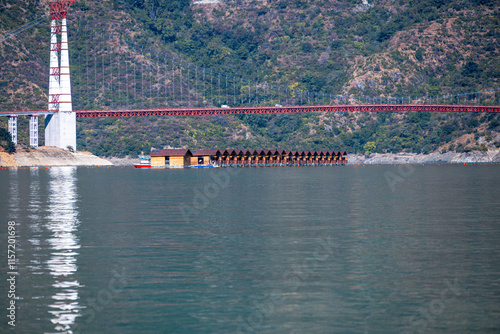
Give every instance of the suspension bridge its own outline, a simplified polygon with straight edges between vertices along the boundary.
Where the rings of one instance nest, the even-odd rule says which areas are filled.
[[[274,85],[216,71],[212,68],[198,66],[184,60],[165,50],[157,50],[136,44],[119,36],[112,36],[80,22],[73,25],[73,31],[68,31],[67,12],[75,0],[48,0],[50,14],[29,23],[0,38],[0,44],[24,31],[50,19],[50,61],[48,81],[48,99],[47,110],[12,110],[0,111],[0,115],[9,117],[9,128],[13,141],[17,144],[17,116],[30,115],[30,146],[38,147],[38,116],[45,115],[45,146],[76,149],[76,118],[105,117],[226,115],[280,113],[337,112],[367,112],[378,111],[401,112],[411,111],[500,113],[499,101],[495,98],[496,89],[470,93],[440,96],[404,97],[373,97],[329,94],[305,91],[287,86]],[[68,37],[74,47],[79,49],[78,56],[70,58]],[[70,59],[72,64],[70,77]]]

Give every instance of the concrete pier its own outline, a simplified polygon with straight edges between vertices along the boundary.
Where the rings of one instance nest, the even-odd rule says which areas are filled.
[[[30,146],[34,147],[38,147],[39,143],[38,142],[39,138],[38,129],[38,115],[31,115],[30,120],[29,130],[30,134]]]
[[[17,116],[15,115],[10,115],[8,121],[8,128],[12,138],[12,142],[16,145],[17,145]]]

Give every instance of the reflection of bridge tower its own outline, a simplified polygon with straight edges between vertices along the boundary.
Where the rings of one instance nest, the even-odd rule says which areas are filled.
[[[45,146],[54,146],[65,149],[70,146],[76,150],[76,113],[72,111],[71,87],[70,78],[69,60],[66,15],[69,8],[76,0],[58,0],[52,1],[48,1],[51,17],[51,40],[50,63],[49,96],[48,110],[55,113],[46,116],[45,125]],[[58,35],[61,35],[59,43],[58,41]],[[60,66],[59,63],[59,52],[60,54]]]

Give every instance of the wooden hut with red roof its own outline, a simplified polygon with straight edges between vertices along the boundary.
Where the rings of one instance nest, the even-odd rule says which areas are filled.
[[[151,152],[151,167],[162,167],[177,168],[181,168],[185,166],[189,166],[191,162],[191,158],[193,155],[189,149],[165,149],[155,152]]]

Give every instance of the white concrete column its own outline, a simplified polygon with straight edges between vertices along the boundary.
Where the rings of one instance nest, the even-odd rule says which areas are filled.
[[[70,76],[69,57],[68,44],[67,29],[66,18],[63,17],[61,27],[61,54],[60,77],[60,106],[59,110],[62,112],[71,112],[72,110],[71,87]]]
[[[77,149],[76,144],[76,113],[72,111],[71,83],[70,78],[69,53],[68,49],[67,24],[65,16],[62,20],[61,29],[61,55],[60,78],[60,100],[59,105],[60,127],[60,148],[66,148],[71,147],[75,150]]]
[[[57,34],[58,30],[57,21],[54,19],[52,19],[51,24],[51,31],[50,62],[49,85],[49,101],[48,110],[53,111],[57,111],[59,108],[60,80],[59,54],[60,46],[58,42]]]
[[[59,112],[60,86],[60,78],[59,55],[60,45],[57,38],[58,28],[56,19],[53,18],[51,22],[51,38],[50,61],[49,86],[49,90],[48,111]],[[60,147],[60,126],[59,117],[55,114],[49,114],[45,116],[45,146],[51,146]]]
[[[72,104],[68,44],[66,17],[61,20],[61,26],[58,28],[56,24],[56,20],[52,20],[51,49],[51,80],[49,86],[49,111],[55,112],[45,117],[46,136],[46,145],[66,149],[70,147],[76,151],[76,113],[72,111]],[[57,33],[61,32],[61,43],[57,44]],[[59,67],[58,58],[58,53],[53,50],[60,50],[61,58]]]
[[[12,142],[16,145],[17,145],[17,116],[15,115],[10,115],[8,121],[8,128],[12,138]]]
[[[30,146],[34,147],[38,147],[38,141],[39,137],[38,130],[38,115],[31,115],[30,120],[30,126],[29,124],[30,130]]]

